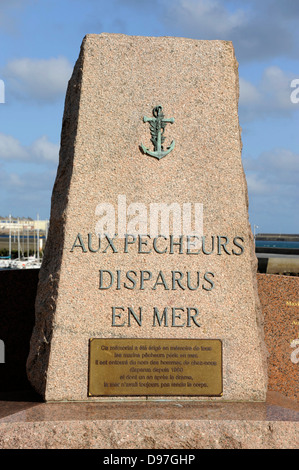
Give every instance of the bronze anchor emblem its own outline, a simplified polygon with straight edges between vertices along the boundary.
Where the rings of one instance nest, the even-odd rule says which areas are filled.
[[[165,140],[164,134],[166,125],[168,123],[174,123],[174,118],[165,119],[162,110],[162,106],[158,105],[153,110],[153,117],[151,118],[143,117],[143,122],[149,122],[150,126],[151,137],[151,141],[154,146],[154,151],[151,151],[147,148],[141,143],[141,148],[145,154],[156,158],[159,160],[164,157],[168,154],[173,150],[175,145],[175,140],[172,141],[170,146],[164,151],[162,143],[163,144]]]

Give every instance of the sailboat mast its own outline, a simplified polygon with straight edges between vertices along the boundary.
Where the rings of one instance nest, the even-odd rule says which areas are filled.
[[[11,261],[11,213],[9,216],[9,258]]]
[[[37,214],[37,259],[39,262],[40,258],[40,254],[39,250],[40,246],[38,245],[40,245],[39,234],[39,214]]]
[[[18,259],[20,259],[20,229],[19,222],[19,218],[17,219],[18,221],[17,235],[18,247]]]
[[[29,234],[30,234],[29,230],[29,226],[27,226],[27,259],[29,259]]]

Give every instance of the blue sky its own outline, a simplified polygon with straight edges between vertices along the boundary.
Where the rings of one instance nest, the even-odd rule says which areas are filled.
[[[106,32],[148,36],[177,36],[198,39],[220,39],[233,41],[239,66],[240,86],[239,112],[243,146],[243,162],[248,184],[250,223],[258,226],[258,232],[299,233],[299,184],[299,4],[297,0],[134,0],[0,0],[0,78],[5,84],[5,102],[0,104],[0,215],[26,216],[48,218],[50,213],[50,200],[57,167],[62,117],[66,87],[85,34]]]

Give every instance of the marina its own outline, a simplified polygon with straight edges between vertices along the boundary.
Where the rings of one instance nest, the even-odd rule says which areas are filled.
[[[36,220],[21,218],[15,218],[10,215],[7,219],[1,218],[0,223],[0,270],[19,269],[39,269],[41,265],[43,253],[47,237],[49,220],[40,220],[38,215]]]

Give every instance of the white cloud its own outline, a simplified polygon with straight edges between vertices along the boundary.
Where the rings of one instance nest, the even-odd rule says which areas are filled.
[[[240,2],[232,0],[174,0],[170,1],[164,0],[161,18],[164,23],[179,35],[201,39],[219,39],[232,41],[235,47],[238,60],[243,61],[261,60],[279,56],[283,54],[297,58],[296,42],[297,30],[295,22],[298,17],[298,8],[292,7],[290,0],[288,0],[284,12],[284,2],[280,0],[244,0]],[[297,3],[293,0],[292,3]]]
[[[244,158],[243,160],[245,172],[247,177],[248,189],[251,194],[267,194],[271,191],[281,195],[293,194],[299,193],[298,183],[299,177],[299,155],[287,149],[282,148],[278,148],[271,151],[261,153],[256,159],[252,158]]]
[[[6,172],[5,187],[7,192],[13,193],[15,192],[25,194],[21,197],[32,199],[37,198],[37,193],[44,192],[49,192],[52,190],[54,177],[55,177],[55,171],[39,171],[19,173],[13,172]]]
[[[298,109],[292,102],[291,98],[292,90],[291,85],[294,74],[284,72],[277,66],[270,66],[264,70],[262,77],[257,85],[253,84],[241,77],[240,80],[240,99],[239,103],[241,120],[247,121],[255,119],[261,119],[268,115],[285,116],[290,115]]]
[[[249,200],[249,209],[252,223],[258,224],[261,232],[298,233],[299,229],[299,216],[298,212],[299,188],[298,184],[299,174],[299,155],[287,149],[277,149],[270,151],[261,153],[256,159],[250,158],[245,158],[243,162],[248,186]]]
[[[218,0],[175,0],[167,5],[164,1],[166,7],[169,20],[176,19],[181,28],[188,30],[193,34],[197,31],[200,36],[204,35],[215,36],[215,39],[231,33],[235,28],[243,25],[246,20],[245,14],[241,9],[231,12]]]
[[[253,85],[253,84],[241,77],[240,78],[239,82],[240,86],[240,105],[247,106],[247,105],[258,104],[261,100],[262,99],[261,95],[256,86]]]
[[[255,172],[251,173],[253,174],[248,173],[246,178],[247,180],[248,189],[250,194],[258,195],[262,195],[269,194],[274,189],[269,183],[263,176],[258,174]]]
[[[41,166],[26,172],[18,169],[11,171],[6,170],[0,161],[0,214],[5,217],[10,213],[16,216],[28,216],[35,217],[38,212],[42,218],[49,218],[49,203],[56,173],[54,169],[45,168]]]
[[[269,66],[265,71],[262,78],[261,85],[261,90],[268,99],[272,100],[274,96],[275,99],[274,106],[283,109],[288,109],[293,108],[290,97],[291,93],[290,84],[291,86],[292,77],[284,72],[277,66]]]
[[[7,161],[24,161],[38,163],[43,163],[47,162],[56,165],[58,161],[59,149],[59,145],[50,142],[46,136],[42,136],[34,141],[31,145],[26,146],[21,144],[20,141],[12,136],[0,133],[0,159]]]
[[[15,159],[19,160],[28,159],[28,153],[27,151],[21,144],[18,140],[11,136],[0,133],[0,158],[3,159],[10,159],[14,160]]]
[[[53,102],[60,98],[65,94],[67,83],[70,78],[72,71],[72,67],[69,61],[64,57],[44,59],[35,59],[27,58],[15,59],[7,63],[5,67],[2,69],[1,74],[5,79],[8,85],[8,90],[7,95],[10,93],[20,99],[31,100],[41,103],[46,102]]]
[[[44,161],[48,161],[57,164],[58,161],[59,147],[57,144],[52,144],[54,143],[49,142],[46,136],[43,136],[38,139],[31,145],[29,150],[31,151],[34,156],[34,157],[39,158]]]

